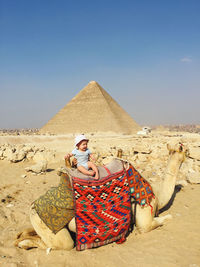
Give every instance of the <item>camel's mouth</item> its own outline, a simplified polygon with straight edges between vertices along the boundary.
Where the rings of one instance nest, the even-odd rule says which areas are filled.
[[[185,152],[185,157],[189,157],[190,155],[189,149],[186,149]]]

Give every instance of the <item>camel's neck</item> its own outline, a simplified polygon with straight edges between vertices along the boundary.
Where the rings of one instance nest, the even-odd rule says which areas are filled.
[[[168,164],[165,173],[164,178],[162,178],[159,189],[158,194],[158,209],[160,209],[164,207],[168,203],[171,198],[174,191],[177,175],[182,162],[182,158],[178,152],[176,152],[172,155],[171,155],[168,161]]]

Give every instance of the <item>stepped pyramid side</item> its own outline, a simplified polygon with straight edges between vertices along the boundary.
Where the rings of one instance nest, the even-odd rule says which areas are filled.
[[[40,131],[42,133],[48,132],[57,134],[74,133],[104,132],[110,131],[120,133],[125,133],[129,134],[138,131],[140,127],[120,106],[97,82],[92,81],[85,87],[63,108],[51,119],[49,120],[47,124],[42,127]]]
[[[121,129],[122,127],[127,130],[122,131],[125,132],[134,133],[137,131],[141,129],[141,128],[132,118],[114,99],[103,89],[102,88],[102,93],[107,101],[113,114],[114,114],[115,118],[120,126]]]

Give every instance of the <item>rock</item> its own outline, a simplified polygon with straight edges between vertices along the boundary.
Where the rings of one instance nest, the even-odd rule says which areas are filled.
[[[3,153],[3,157],[9,160],[11,158],[12,158],[13,151],[11,151],[13,150],[9,147],[5,149]]]
[[[26,178],[28,176],[24,174],[20,176],[22,177],[20,178]]]
[[[4,150],[1,146],[0,151],[0,160],[2,160],[6,157],[3,156],[4,152]]]
[[[192,168],[191,168],[187,170],[189,171],[187,172],[191,173],[195,173],[195,170]]]
[[[27,160],[32,160],[35,154],[35,152],[28,152],[26,156]]]
[[[186,173],[191,169],[193,169],[194,161],[193,159],[188,159],[184,162],[183,163],[181,167],[181,172]]]
[[[36,162],[43,160],[48,161],[53,161],[55,158],[55,153],[51,151],[47,151],[43,150],[41,151],[37,151],[33,157],[32,159]]]
[[[200,167],[200,161],[199,160],[195,160],[195,164],[199,167]]]
[[[11,162],[15,163],[23,160],[26,156],[26,152],[24,150],[20,150],[18,151],[14,153],[13,152],[10,158],[8,158]]]
[[[47,161],[43,160],[40,161],[35,164],[35,165],[25,168],[26,171],[32,171],[33,173],[37,173],[37,174],[39,173],[46,172],[47,168]]]
[[[200,160],[200,147],[192,147],[191,149],[190,147],[189,153],[189,157],[195,159]]]
[[[3,157],[3,150],[0,150],[0,157]]]
[[[200,183],[200,173],[198,172],[188,172],[187,176],[186,177],[187,181],[192,184],[195,184]]]
[[[147,178],[151,177],[152,173],[152,171],[147,169],[145,169],[141,174],[145,179],[149,179]]]
[[[101,163],[104,165],[108,164],[113,158],[114,157],[106,157],[102,159]]]
[[[24,146],[23,149],[26,153],[31,152],[33,152],[33,147],[29,146]]]
[[[52,248],[50,248],[50,247],[46,249],[46,254],[47,256],[50,252]]]
[[[144,162],[146,162],[148,159],[148,155],[147,154],[139,153],[137,156],[138,160]]]
[[[41,160],[51,161],[55,160],[55,151],[48,150],[44,147],[37,147],[23,144],[17,145],[3,144],[5,145],[0,146],[0,158],[1,160],[5,159],[11,162],[15,162],[14,163],[21,161],[26,158],[28,160],[32,160],[32,159],[36,162],[40,161]]]
[[[11,204],[6,205],[7,208],[13,207],[15,205]]]
[[[15,146],[5,145],[1,148],[0,152],[1,150],[0,157],[2,159],[6,159],[11,162],[17,162],[21,161],[26,157],[26,153],[23,149],[23,146],[25,145]]]
[[[136,154],[134,153],[139,153],[150,154],[151,152],[151,150],[149,146],[145,145],[138,144],[136,145],[132,148],[133,153]]]

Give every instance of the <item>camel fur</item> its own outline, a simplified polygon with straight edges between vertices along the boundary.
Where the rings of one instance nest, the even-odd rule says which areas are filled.
[[[154,217],[158,214],[159,210],[163,209],[169,202],[173,195],[176,183],[176,179],[179,169],[181,165],[188,153],[188,149],[181,144],[179,144],[172,146],[168,145],[167,147],[169,151],[169,158],[167,166],[164,177],[163,176],[158,184],[151,184],[155,197],[151,199],[150,206],[143,206],[132,204],[133,214],[135,214],[135,223],[137,230],[141,233],[147,232],[152,230],[164,224],[167,220],[173,217],[169,214],[164,216],[158,217]],[[74,247],[74,243],[67,228],[63,228],[55,235],[44,223],[40,218],[34,209],[31,207],[30,215],[30,219],[34,230],[25,230],[19,234],[17,239],[15,242],[15,246],[26,249],[36,247],[44,249],[46,248],[70,250]],[[69,222],[68,227],[71,231],[76,232],[75,217]],[[124,167],[127,167],[128,163],[124,161]]]

